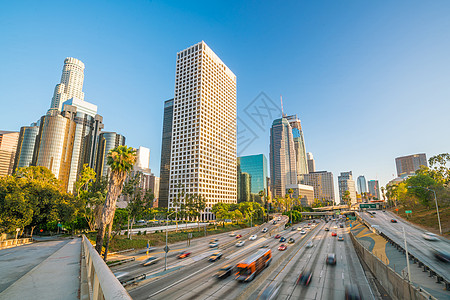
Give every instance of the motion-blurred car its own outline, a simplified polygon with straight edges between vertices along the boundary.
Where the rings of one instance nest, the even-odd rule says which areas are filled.
[[[261,245],[260,248],[268,248],[270,246],[266,245]]]
[[[310,224],[312,223],[308,223],[308,226],[312,225]]]
[[[277,221],[274,220],[272,224],[275,225],[277,224]]]
[[[292,226],[291,231],[296,231],[298,229],[294,227],[293,228]]]
[[[389,222],[393,223],[397,223],[397,220],[395,219],[391,219],[391,221]]]
[[[337,239],[339,241],[344,241],[344,237],[341,235],[339,235]]]
[[[280,242],[286,242],[286,238],[282,237],[281,237],[279,241]]]
[[[215,248],[219,246],[219,243],[217,242],[210,242],[209,245],[210,248]]]
[[[266,233],[268,230],[269,229],[265,228],[261,231],[264,233]]]
[[[281,244],[278,248],[279,251],[283,251],[287,249],[287,246],[285,244]]]
[[[274,236],[275,239],[279,239],[281,236],[282,235],[278,234]]]
[[[191,253],[192,252],[184,251],[180,253],[177,257],[178,259],[182,259],[188,257]]]
[[[237,234],[235,238],[237,239],[242,237],[243,236],[239,234],[238,236]]]
[[[327,227],[326,226],[324,230],[326,231],[329,231],[329,228]]]
[[[219,269],[215,275],[216,278],[219,279],[223,279],[231,275],[233,270],[233,266],[229,265],[225,265]]]
[[[160,259],[154,256],[152,256],[148,258],[142,263],[143,266],[147,266],[157,262]]]
[[[303,231],[300,231],[301,236],[302,235],[306,234],[306,231],[302,230]]]
[[[344,225],[342,224],[340,224],[340,228],[344,228]]]
[[[236,233],[234,232],[230,232],[232,233],[229,233],[230,238],[231,237],[236,236]]]
[[[211,262],[215,262],[216,261],[222,257],[222,253],[220,252],[215,252],[217,253],[213,253],[209,258],[210,263]]]
[[[298,278],[296,283],[304,286],[308,286],[311,281],[313,273],[311,270],[306,270],[302,272]]]
[[[336,265],[336,255],[333,253],[331,253],[327,255],[326,262],[327,265]]]
[[[331,236],[337,236],[337,233],[335,232],[333,232],[332,231]]]
[[[119,272],[114,272],[113,274],[119,281],[120,282],[122,283],[123,282],[125,277],[129,274],[128,272],[118,271]]]
[[[332,227],[335,229],[337,229],[339,227],[336,225]]]
[[[245,242],[246,241],[241,241],[237,243],[236,242],[236,247],[240,247],[244,246]]]
[[[425,239],[431,241],[438,241],[439,239],[437,235],[433,233],[429,232],[426,232],[421,236]]]
[[[295,239],[293,238],[289,238],[288,243],[290,244],[295,243]]]
[[[257,235],[251,235],[249,238],[249,240],[256,240],[257,239]]]
[[[345,288],[345,299],[348,300],[360,300],[362,299],[360,291],[358,286],[353,284],[351,285],[347,285]]]
[[[312,248],[314,245],[312,241],[310,241],[306,244],[306,248]]]
[[[302,231],[302,227],[298,227],[297,229],[298,231]]]
[[[279,218],[276,220],[281,221],[281,217],[277,217]]]
[[[261,300],[270,300],[277,299],[281,286],[281,284],[275,281],[274,281],[266,288],[265,288],[263,292],[259,298]]]
[[[450,253],[443,251],[435,249],[432,251],[435,258],[445,263],[450,263]]]

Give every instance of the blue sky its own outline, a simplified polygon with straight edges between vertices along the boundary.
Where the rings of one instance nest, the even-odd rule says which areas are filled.
[[[368,179],[379,179],[383,185],[395,175],[394,157],[422,152],[429,156],[450,151],[449,127],[450,93],[450,1],[136,1],[2,1],[0,5],[0,105],[0,130],[15,130],[36,120],[49,108],[54,87],[59,82],[64,58],[70,56],[81,60],[86,64],[84,89],[85,99],[97,105],[104,120],[106,131],[116,131],[125,135],[129,146],[145,146],[151,149],[151,168],[159,175],[163,101],[173,97],[176,53],[203,39],[237,76],[238,115],[244,123],[254,129],[255,140],[245,148],[238,143],[239,155],[262,153],[268,156],[270,123],[267,119],[262,128],[254,125],[245,110],[262,91],[277,105],[282,94],[285,114],[298,114],[302,122],[307,151],[315,155],[317,169],[332,171],[337,179],[338,172],[352,170],[355,178],[362,174]]]

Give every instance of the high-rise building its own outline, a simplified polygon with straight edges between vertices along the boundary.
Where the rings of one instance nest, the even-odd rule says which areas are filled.
[[[62,111],[64,102],[72,98],[77,98],[84,101],[84,94],[82,90],[84,78],[84,63],[79,60],[74,58],[69,57],[65,59],[64,64],[63,70],[60,83],[56,85],[53,96],[51,104],[51,110],[55,110]]]
[[[217,202],[236,203],[237,193],[236,156],[236,77],[232,72],[208,46],[203,41],[177,53],[173,121],[169,193],[169,207],[173,207],[172,202],[180,191],[191,194],[199,194],[205,199],[206,207],[202,217],[208,219],[212,218],[211,207]]]
[[[162,136],[161,155],[160,174],[159,197],[158,202],[158,206],[167,208],[168,206],[169,185],[170,175],[170,163],[171,153],[172,135],[173,113],[173,109],[174,99],[169,99],[164,102],[164,108],[163,127]]]
[[[19,132],[7,131],[0,131],[0,176],[11,175],[13,172],[14,161],[16,153],[18,142],[19,136]]]
[[[36,141],[39,131],[39,126],[35,123],[28,126],[21,127],[19,137],[15,159],[13,168],[14,172],[19,168],[28,167],[32,164],[33,155],[35,147]]]
[[[96,167],[96,173],[97,177],[102,177],[109,176],[110,172],[110,168],[107,164],[107,156],[109,151],[119,146],[125,145],[125,137],[115,132],[102,132],[99,137],[99,143],[97,156]]]
[[[289,191],[291,188],[293,192],[292,194],[292,198],[295,199],[299,199],[301,203],[295,203],[294,201],[294,205],[296,205],[300,204],[303,206],[312,206],[312,205],[314,201],[314,189],[313,187],[309,185],[299,184],[289,184],[285,186],[286,192],[287,195]]]
[[[145,170],[149,169],[150,157],[150,149],[142,146],[140,146],[136,151],[136,159],[137,157],[134,167],[135,170]]]
[[[364,176],[362,175],[357,178],[357,189],[359,194],[367,193],[368,192],[367,187],[366,180]]]
[[[70,169],[71,165],[76,127],[74,119],[76,112],[76,108],[66,104],[65,109],[62,113],[56,110],[50,111],[46,115],[41,118],[39,133],[37,137],[36,142],[32,165],[43,166],[47,168],[54,174],[56,178],[60,180],[64,189],[68,189]]]
[[[306,153],[306,149],[300,119],[298,119],[297,115],[292,115],[286,117],[291,127],[294,143],[295,155],[297,175],[297,182],[301,182],[302,175],[308,173],[308,165]]]
[[[369,180],[368,183],[368,189],[370,194],[375,198],[379,200],[381,200],[380,195],[379,183],[378,180]]]
[[[398,157],[395,159],[397,171],[397,176],[399,177],[403,177],[408,175],[412,175],[421,167],[419,166],[423,166],[428,167],[426,155],[425,153],[421,153],[419,154],[410,155],[408,156]]]
[[[240,172],[238,175],[239,181],[238,179],[239,184],[237,188],[238,188],[238,196],[237,201],[238,203],[243,202],[247,202],[251,201],[252,197],[251,190],[251,175],[245,172]]]
[[[271,191],[274,197],[284,197],[286,192],[286,186],[292,184],[298,184],[297,173],[297,166],[296,153],[293,136],[293,130],[288,120],[284,117],[273,121],[270,131],[270,157]]]
[[[264,154],[257,154],[259,155],[242,156],[238,158],[238,165],[241,171],[249,174],[251,178],[251,193],[255,194],[259,194],[260,191],[263,191],[266,196],[267,194],[267,183],[268,171],[267,160]]]
[[[313,186],[314,190],[314,198],[325,203],[331,202],[328,204],[334,205],[335,201],[334,186],[334,181],[332,172],[322,171],[318,171],[316,172],[311,172],[303,176],[302,184]]]
[[[315,161],[313,157],[313,154],[310,152],[308,152],[307,155],[308,171],[310,173],[316,172],[315,171]]]
[[[344,202],[342,197],[346,191],[349,191],[352,205],[357,203],[355,184],[355,183],[352,177],[352,171],[348,171],[350,172],[341,172],[340,176],[338,176],[338,178],[339,194],[341,203],[343,203]]]

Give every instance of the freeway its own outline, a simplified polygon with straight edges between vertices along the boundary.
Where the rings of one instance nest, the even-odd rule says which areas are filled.
[[[440,275],[448,282],[450,282],[450,265],[435,259],[432,253],[432,249],[436,249],[450,253],[450,243],[447,239],[440,237],[439,241],[428,241],[423,238],[422,235],[425,231],[419,229],[407,222],[397,218],[394,214],[387,212],[377,211],[376,214],[370,214],[366,212],[357,213],[360,217],[373,226],[375,225],[376,229],[384,234],[399,245],[404,246],[404,241],[402,228],[405,229],[408,247],[408,251],[414,256]],[[391,219],[396,219],[398,223],[391,223]]]
[[[270,275],[260,287],[256,289],[249,299],[260,299],[262,294],[266,294],[270,287],[275,285],[280,288],[277,299],[345,299],[345,285],[351,285],[358,286],[361,294],[366,299],[374,299],[373,294],[356,254],[349,236],[347,228],[339,228],[337,221],[332,221],[326,224],[322,224],[314,234],[308,237],[307,241],[312,241],[314,246],[311,248],[307,248],[304,243],[292,256],[274,272]],[[297,280],[299,276],[303,271],[311,271],[313,275],[311,281],[308,286],[298,285]],[[330,265],[326,264],[326,258],[329,253],[334,253],[336,256],[336,265]],[[338,236],[342,236],[344,240],[339,242],[336,237],[331,234],[332,231],[336,232]],[[329,227],[329,231],[324,231],[325,227]]]

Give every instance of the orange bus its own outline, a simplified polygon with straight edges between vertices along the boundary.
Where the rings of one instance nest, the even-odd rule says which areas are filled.
[[[248,282],[254,279],[255,276],[270,264],[272,258],[271,249],[260,249],[254,254],[249,257],[243,261],[237,264],[236,268],[238,272],[236,274],[235,279],[239,281]]]

